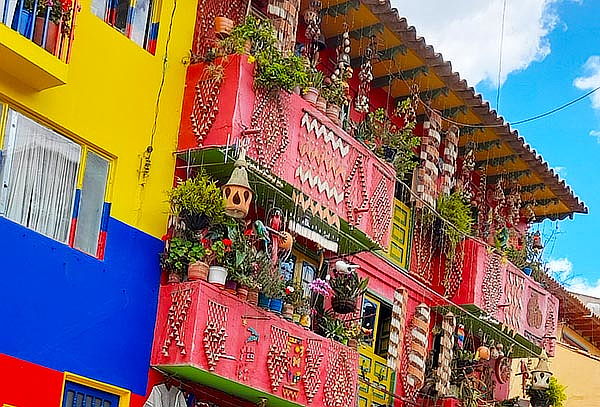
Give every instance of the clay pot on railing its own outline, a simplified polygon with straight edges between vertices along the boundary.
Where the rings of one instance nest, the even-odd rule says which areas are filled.
[[[319,95],[315,104],[315,107],[319,110],[324,113],[326,113],[327,107],[327,100],[321,96]]]
[[[203,281],[207,281],[208,276],[209,272],[209,267],[207,263],[201,261],[197,261],[192,263],[188,266],[188,280],[192,281],[196,281],[200,280]]]
[[[338,125],[341,123],[340,118],[341,109],[340,106],[334,104],[328,103],[327,106],[326,113],[327,117],[331,119],[334,123]]]
[[[225,285],[226,280],[228,272],[226,268],[222,266],[210,266],[209,269],[208,282],[215,285],[222,287]]]
[[[248,288],[245,286],[240,285],[240,286],[237,287],[237,297],[244,301],[246,301],[248,300],[249,292]]]
[[[284,318],[291,321],[293,320],[294,310],[294,309],[293,305],[287,303],[283,305],[282,315],[283,317]]]
[[[353,338],[349,339],[348,338],[347,346],[355,350],[358,350],[358,341],[355,339],[351,339]]]
[[[218,38],[224,38],[229,36],[234,26],[234,22],[230,19],[222,16],[219,16],[214,18],[215,29],[215,33]]]
[[[46,39],[46,43],[44,48],[51,53],[54,53],[56,46],[59,32],[57,24],[49,20],[47,26]],[[44,17],[36,17],[34,27],[33,42],[43,47],[44,31],[44,27],[46,20]]]
[[[309,88],[305,89],[302,95],[302,98],[313,105],[315,105],[319,96],[319,91],[317,88],[311,87],[307,87]]]
[[[247,299],[246,299],[249,304],[256,306],[258,305],[259,297],[259,293],[258,289],[249,289],[247,295]]]

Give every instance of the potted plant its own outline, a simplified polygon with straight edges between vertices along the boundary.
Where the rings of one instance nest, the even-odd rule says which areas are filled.
[[[232,28],[228,37],[221,40],[218,45],[222,53],[226,55],[233,54],[240,54],[244,53],[252,55],[263,50],[276,50],[277,43],[277,39],[275,31],[270,21],[249,15],[245,19],[243,24],[240,24]]]
[[[347,345],[351,348],[357,350],[360,343],[364,337],[364,332],[360,321],[352,321],[346,328],[346,337],[348,338]]]
[[[320,90],[323,85],[324,78],[323,73],[312,67],[308,72],[307,77],[306,86],[303,90],[302,95],[303,99],[307,101],[313,105],[316,105],[319,96]]]
[[[555,377],[550,377],[548,387],[545,389],[533,388],[533,386],[528,386],[526,391],[530,399],[532,407],[563,407],[567,398],[564,385],[561,385]]]
[[[223,38],[228,36],[231,32],[235,23],[230,19],[226,17],[222,16],[217,16],[214,20],[215,35],[219,38]]]
[[[331,288],[333,292],[333,296],[331,304],[334,311],[341,314],[346,314],[354,312],[356,308],[357,299],[365,293],[368,285],[369,279],[367,278],[359,278],[355,268],[351,268],[341,271],[336,268],[332,272],[332,277],[330,281]]]
[[[206,238],[202,241],[205,247],[207,253],[207,257],[211,259],[209,269],[208,282],[223,288],[227,279],[228,272],[227,268],[224,266],[226,257],[231,251],[232,240],[225,238],[211,242]]]
[[[303,296],[303,292],[301,284],[295,281],[291,280],[286,283],[285,292],[285,302],[283,308],[283,317],[289,320],[294,320],[294,315],[295,311],[298,306],[302,305],[304,299]],[[299,315],[297,319],[299,323]]]
[[[188,280],[199,280],[206,279],[206,273],[202,270],[194,266],[196,262],[200,261],[206,254],[205,249],[197,242],[178,237],[173,237],[169,243],[168,249],[161,256],[161,267],[169,272],[169,282],[176,282],[183,281],[187,275]]]
[[[318,320],[318,325],[319,331],[323,337],[329,338],[344,344],[347,344],[348,338],[347,333],[347,329],[344,321],[338,318],[329,310],[321,315]]]
[[[342,106],[348,103],[346,92],[346,88],[343,81],[339,80],[335,80],[330,82],[326,89],[324,96],[327,101],[327,106],[326,113],[327,117],[331,119],[335,124],[340,125],[340,115]]]
[[[52,53],[54,53],[59,36],[59,26],[63,34],[68,36],[71,28],[70,23],[73,11],[73,5],[72,0],[40,0],[35,20],[33,41],[40,46],[44,46],[44,28],[46,25],[46,38],[45,49]]]
[[[206,173],[202,171],[196,176],[183,181],[178,182],[177,186],[169,192],[169,201],[172,214],[182,220],[187,230],[196,233],[207,228],[212,223],[218,224],[223,222],[224,216],[224,212],[222,194],[220,189],[216,184]]]

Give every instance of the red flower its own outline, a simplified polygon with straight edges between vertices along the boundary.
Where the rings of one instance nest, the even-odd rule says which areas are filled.
[[[170,231],[169,230],[166,234],[161,237],[162,242],[163,241],[166,241],[171,240],[172,236],[172,232]]]
[[[210,247],[210,241],[208,239],[204,238],[202,238],[201,241],[202,245],[206,248]]]
[[[232,243],[232,241],[230,239],[226,238],[225,237],[222,241],[225,246],[227,247],[231,247]]]
[[[62,2],[62,6],[63,12],[68,12],[71,10],[72,6],[72,1],[70,0],[63,0]]]
[[[252,228],[248,228],[250,229],[247,229],[243,232],[244,236],[252,236],[253,233]]]

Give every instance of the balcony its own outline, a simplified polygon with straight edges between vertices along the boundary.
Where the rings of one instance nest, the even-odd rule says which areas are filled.
[[[461,286],[452,301],[463,305],[471,306],[473,310],[489,315],[502,325],[502,330],[514,337],[524,339],[540,348],[544,348],[549,355],[554,355],[554,345],[557,326],[559,301],[531,277],[527,275],[499,254],[494,252],[489,252],[484,245],[469,238],[464,245],[465,254]]]
[[[40,0],[22,1],[0,0],[0,58],[3,62],[0,66],[0,70],[17,79],[28,86],[38,91],[65,84],[67,77],[67,64],[70,54],[76,12],[79,6],[77,2],[65,1],[55,1],[52,7],[42,7]]]
[[[291,406],[305,405],[342,407],[355,405],[355,396],[358,379],[358,355],[356,351],[344,345],[322,337],[274,314],[253,306],[218,288],[205,282],[197,281],[161,287],[151,364],[161,370],[198,383],[216,388],[254,402],[264,397],[268,399],[271,406]]]
[[[368,238],[371,247],[387,247],[394,200],[395,173],[392,167],[378,158],[369,150],[300,96],[283,92],[275,94],[254,89],[254,65],[248,62],[248,56],[233,55],[216,61],[213,65],[193,64],[188,69],[179,140],[180,157],[185,160],[190,150],[227,147],[242,142],[248,144],[248,155],[253,162],[254,171],[274,177],[289,187],[289,195],[296,195],[297,206],[312,210],[313,215],[320,216],[326,224],[342,224],[342,229],[358,230]]]

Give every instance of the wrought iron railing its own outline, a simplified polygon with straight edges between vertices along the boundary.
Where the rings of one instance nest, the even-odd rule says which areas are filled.
[[[76,14],[79,9],[79,2],[71,0],[0,0],[0,22],[18,32],[64,62],[69,62]]]

